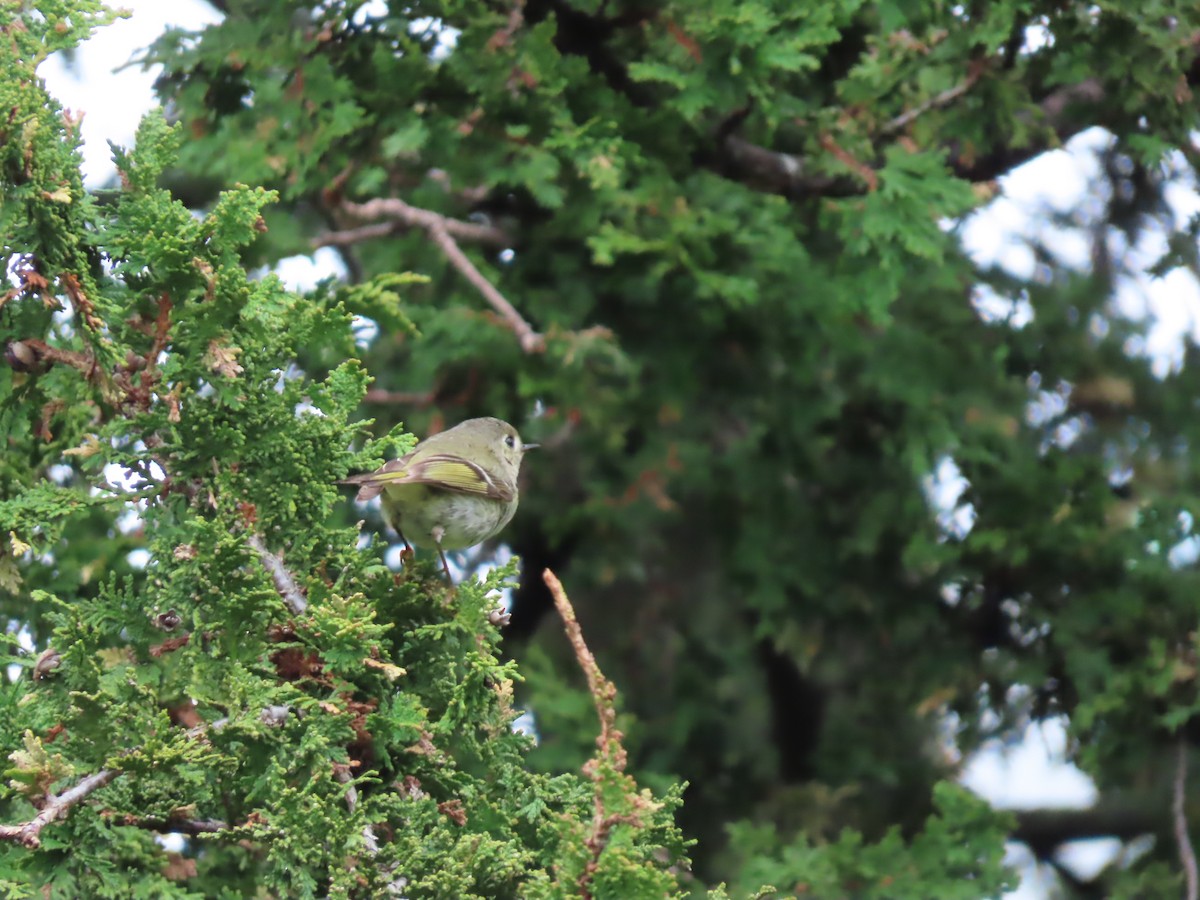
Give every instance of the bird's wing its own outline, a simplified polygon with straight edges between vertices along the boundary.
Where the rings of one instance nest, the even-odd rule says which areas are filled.
[[[388,484],[404,479],[407,474],[408,457],[402,457],[388,462],[374,472],[348,477],[340,483],[345,484],[362,485],[355,499],[362,502],[369,501],[379,495]]]
[[[457,456],[434,454],[426,456],[408,467],[408,476],[404,480],[409,483],[423,483],[462,493],[475,494],[506,502],[513,499],[514,493],[512,486],[497,482],[483,467]]]
[[[512,486],[496,482],[483,468],[474,463],[453,455],[431,454],[414,463],[406,457],[389,462],[374,472],[345,479],[343,483],[362,485],[356,499],[365,502],[379,495],[388,485],[403,484],[424,484],[455,492],[479,495],[506,502],[513,499],[515,492]]]

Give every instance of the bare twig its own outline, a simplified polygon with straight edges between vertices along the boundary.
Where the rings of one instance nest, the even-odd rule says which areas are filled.
[[[251,534],[248,541],[249,545],[258,555],[263,566],[271,576],[277,590],[293,614],[300,615],[307,609],[307,600],[296,579],[286,567],[281,557],[271,552],[258,534]]]
[[[215,834],[230,830],[232,826],[223,820],[213,819],[194,819],[127,816],[118,820],[122,825],[165,833],[175,833],[192,836],[203,834]]]
[[[1186,887],[1185,900],[1198,900],[1200,896],[1200,875],[1198,871],[1196,857],[1190,840],[1185,806],[1186,796],[1187,764],[1188,745],[1185,738],[1179,737],[1177,763],[1174,781],[1172,810],[1175,836],[1179,857],[1184,870]]]
[[[415,207],[398,198],[377,198],[361,203],[343,201],[336,208],[360,220],[384,219],[389,220],[389,224],[401,223],[408,226],[430,230],[438,224],[457,239],[503,247],[511,246],[512,240],[503,230],[490,226],[454,219],[426,209]]]
[[[30,849],[34,849],[40,846],[40,831],[49,824],[67,812],[72,806],[81,801],[95,791],[111,782],[121,774],[120,770],[104,769],[84,778],[74,786],[58,795],[48,794],[45,804],[37,815],[27,822],[17,825],[0,825],[0,840],[15,841]]]
[[[405,227],[404,223],[393,221],[385,221],[337,231],[326,232],[313,240],[311,245],[316,249],[328,246],[348,246],[377,238],[389,236],[401,230]]]
[[[964,81],[926,100],[887,123],[881,130],[880,134],[885,137],[893,136],[904,129],[922,115],[932,110],[947,107],[970,90],[980,79],[986,68],[980,61],[976,61]]]
[[[439,247],[450,262],[483,296],[517,337],[522,350],[527,353],[541,352],[545,345],[544,337],[533,329],[517,310],[479,270],[460,248],[458,239],[507,247],[513,243],[505,232],[495,227],[466,222],[413,206],[397,198],[377,198],[361,204],[343,200],[337,208],[357,218],[366,219],[386,218],[392,221],[349,230],[329,233],[316,239],[313,246],[340,245],[392,233],[398,223],[424,229]]]
[[[533,329],[512,305],[487,279],[475,266],[461,249],[451,234],[442,223],[434,222],[428,229],[430,235],[450,261],[476,288],[499,314],[516,336],[523,351],[527,353],[541,352],[545,346],[544,337]]]
[[[597,739],[597,745],[604,750],[614,736],[623,737],[615,730],[615,685],[604,676],[585,641],[573,608],[560,581],[549,568],[543,571],[543,579],[551,593],[557,610],[562,619],[568,640],[585,675],[601,727],[601,732]]]
[[[594,810],[590,834],[583,841],[591,856],[578,879],[577,886],[582,900],[592,900],[591,883],[613,827],[619,824],[640,825],[637,813],[608,813],[601,784],[605,776],[600,767],[604,763],[619,777],[624,771],[628,756],[621,742],[623,735],[616,728],[615,685],[604,676],[584,639],[572,606],[560,582],[551,570],[544,569],[543,579],[551,593],[558,612],[563,621],[568,640],[585,675],[600,723],[600,733],[597,737],[598,757],[585,764],[583,771],[596,785],[593,802]],[[644,806],[629,780],[627,797],[635,811]]]

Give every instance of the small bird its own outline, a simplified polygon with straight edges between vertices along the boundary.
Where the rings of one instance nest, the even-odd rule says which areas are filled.
[[[405,545],[437,548],[447,579],[451,578],[444,551],[465,549],[494,537],[511,520],[518,507],[518,477],[523,454],[539,445],[523,443],[515,427],[495,417],[472,418],[418,443],[406,456],[388,462],[372,473],[349,477],[342,483],[360,485],[356,500],[364,502],[381,495],[385,519],[399,534]]]

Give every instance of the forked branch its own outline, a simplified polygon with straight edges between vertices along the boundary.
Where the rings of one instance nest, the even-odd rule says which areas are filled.
[[[378,198],[363,203],[341,202],[338,209],[358,219],[383,219],[387,220],[340,231],[330,232],[316,239],[313,246],[344,246],[368,239],[384,236],[404,227],[418,227],[424,229],[447,259],[479,292],[517,338],[522,350],[527,353],[541,352],[545,347],[545,339],[524,318],[515,307],[480,271],[459,246],[459,239],[502,247],[508,247],[512,242],[503,231],[492,226],[466,222],[413,206],[397,198]]]

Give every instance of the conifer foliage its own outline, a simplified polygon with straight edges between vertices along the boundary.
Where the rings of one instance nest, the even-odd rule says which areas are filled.
[[[10,897],[732,897],[975,898],[998,895],[1015,880],[1001,860],[1013,840],[1092,895],[1143,897],[1200,893],[1191,841],[1197,666],[1196,544],[1200,371],[1190,337],[1172,357],[1147,352],[1148,323],[1127,316],[1129,287],[1153,276],[1190,284],[1200,227],[1177,201],[1195,182],[1200,13],[1193,2],[989,3],[557,0],[211,0],[221,21],[193,33],[172,29],[145,49],[163,105],[115,155],[118,182],[90,193],[79,178],[78,119],[47,95],[36,68],[115,17],[95,0],[0,5],[0,235],[8,279],[0,296],[0,594],[9,662],[0,689],[0,885]],[[357,506],[337,481],[405,451],[418,436],[476,415],[501,416],[542,447],[522,471],[521,509],[503,536],[517,557],[451,588],[430,559],[404,560],[375,508]],[[957,784],[961,757],[1047,717],[1061,723],[1100,796],[1093,809],[997,811]],[[963,251],[961,232],[1016,167],[1082,136],[1086,190],[1044,213],[1017,258],[985,263]],[[1088,885],[1060,863],[1064,843],[1100,834],[1132,842]],[[268,272],[281,258],[318,253],[341,273],[299,294]],[[496,613],[497,597],[513,589],[512,624]]]

